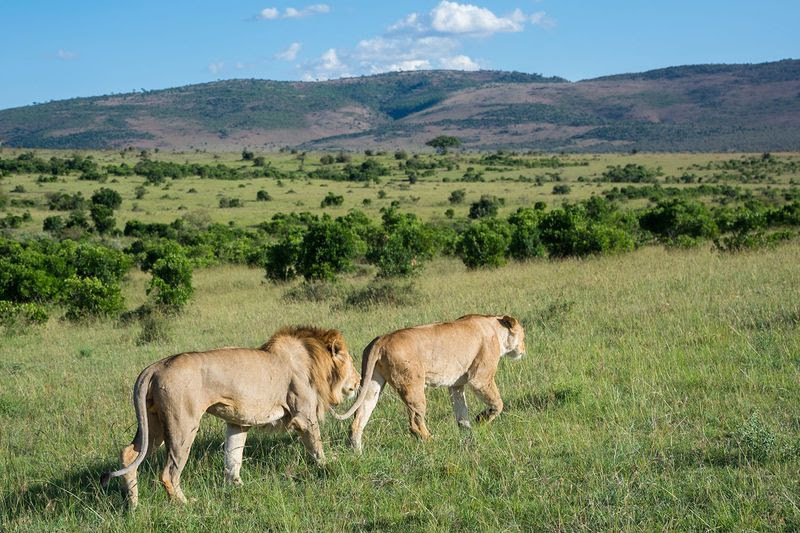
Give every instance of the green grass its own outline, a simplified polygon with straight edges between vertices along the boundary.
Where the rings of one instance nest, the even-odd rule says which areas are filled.
[[[483,194],[495,195],[507,200],[499,215],[506,216],[519,208],[541,200],[552,205],[589,198],[615,186],[631,185],[622,183],[596,183],[608,166],[632,163],[664,170],[659,180],[692,172],[707,182],[720,170],[696,170],[692,166],[741,158],[744,154],[635,154],[561,155],[562,160],[587,164],[556,169],[542,168],[508,168],[492,171],[478,162],[482,154],[454,154],[460,168],[452,170],[437,169],[434,176],[422,177],[412,186],[390,152],[376,158],[392,170],[391,175],[383,177],[380,184],[301,179],[283,179],[280,185],[273,177],[226,181],[191,177],[146,187],[147,192],[142,199],[135,199],[135,190],[147,181],[141,176],[109,178],[109,182],[79,181],[76,175],[63,176],[55,183],[36,183],[37,176],[28,174],[7,176],[0,181],[0,189],[13,199],[34,201],[35,207],[8,207],[7,212],[18,214],[28,210],[33,218],[20,229],[27,234],[41,232],[43,219],[53,215],[68,216],[67,212],[48,211],[44,194],[56,192],[81,193],[87,198],[100,187],[112,188],[123,196],[123,205],[115,213],[117,228],[122,229],[127,220],[137,219],[149,222],[170,222],[188,213],[201,213],[213,222],[227,223],[231,221],[246,225],[257,224],[280,212],[319,211],[322,199],[330,192],[344,196],[344,205],[323,209],[333,216],[343,215],[352,209],[359,209],[378,220],[381,209],[398,200],[402,211],[413,211],[425,220],[443,220],[446,209],[452,208],[456,218],[466,216],[471,202],[477,201]],[[252,163],[241,160],[241,153],[150,153],[153,159],[177,162],[216,163],[249,168]],[[772,175],[769,183],[729,183],[753,191],[757,199],[767,187],[779,192],[794,188],[800,181],[800,172]],[[137,154],[108,151],[87,151],[79,153],[92,156],[102,165],[124,162],[132,166],[138,161]],[[268,163],[285,172],[297,171],[301,165],[297,154],[266,154]],[[458,182],[469,166],[484,172],[485,182]],[[303,167],[306,172],[319,168],[321,153],[307,153]],[[546,181],[542,185],[509,180],[547,178],[547,173],[559,173],[561,182]],[[467,197],[462,204],[450,205],[447,197],[455,189],[464,189]],[[241,199],[244,206],[237,208],[219,208],[221,197]],[[46,159],[53,155],[64,157],[74,153],[70,151],[38,150],[37,155]],[[567,195],[553,195],[553,186],[567,183],[572,191]],[[258,190],[266,190],[274,200],[266,202],[256,201]],[[0,157],[12,158],[23,151],[2,149]],[[797,161],[800,155],[792,153],[779,155],[783,161]],[[353,164],[359,164],[366,157],[353,153]],[[630,202],[635,207],[646,205],[646,200]],[[23,193],[10,192],[18,186],[25,188]],[[694,187],[698,185],[668,184],[675,187]]]
[[[793,530],[800,528],[800,415],[800,295],[799,244],[795,242],[756,253],[720,254],[704,249],[673,251],[652,247],[619,257],[514,264],[492,271],[467,272],[457,260],[436,259],[417,282],[423,299],[416,306],[351,308],[338,301],[288,302],[282,298],[288,287],[265,283],[262,271],[230,266],[196,271],[194,280],[197,291],[186,312],[169,324],[166,340],[139,345],[140,326],[102,322],[76,325],[53,318],[43,327],[0,339],[0,530],[104,530],[447,530],[662,529]],[[408,325],[451,319],[470,312],[509,313],[521,319],[527,330],[528,354],[519,362],[501,361],[497,380],[508,409],[493,423],[463,434],[455,426],[446,389],[428,389],[431,443],[419,443],[407,433],[404,408],[394,392],[386,390],[366,430],[364,456],[356,457],[345,446],[347,424],[329,420],[323,431],[329,466],[315,468],[296,437],[250,432],[242,474],[243,488],[222,484],[223,423],[212,417],[204,419],[181,483],[191,503],[184,507],[170,506],[157,480],[163,449],[140,470],[140,507],[132,514],[125,513],[116,482],[106,492],[98,486],[99,473],[116,466],[119,450],[132,439],[136,424],[130,398],[133,381],[144,365],[173,353],[229,345],[256,346],[283,324],[308,323],[341,328],[356,358],[373,336]],[[134,273],[124,287],[129,307],[141,303],[146,276]],[[345,286],[363,286],[364,276],[344,279]],[[479,411],[475,397],[468,397],[472,415]]]

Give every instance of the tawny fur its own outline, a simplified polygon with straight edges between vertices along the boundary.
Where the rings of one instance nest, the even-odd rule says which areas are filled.
[[[480,421],[491,421],[502,412],[503,403],[494,379],[500,357],[506,355],[516,359],[525,354],[524,329],[517,320],[509,316],[468,315],[451,322],[418,326],[399,330],[376,338],[365,349],[362,356],[362,383],[358,398],[345,414],[332,413],[337,419],[344,419],[356,413],[350,429],[351,446],[361,452],[363,431],[376,404],[385,383],[389,383],[398,393],[408,408],[410,432],[425,440],[431,436],[425,424],[426,401],[425,386],[449,386],[455,416],[458,424],[463,427],[470,426],[463,388],[469,387],[488,407],[476,417]]]
[[[161,480],[171,499],[180,502],[186,501],[180,485],[180,478],[203,413],[209,413],[227,421],[225,448],[225,480],[238,484],[246,433],[252,426],[269,426],[297,431],[304,445],[318,463],[325,461],[319,425],[330,406],[339,404],[345,396],[352,396],[358,385],[360,376],[354,367],[344,339],[339,331],[304,326],[283,328],[259,349],[231,348],[178,354],[154,363],[142,371],[135,383],[133,397],[138,425],[136,437],[121,453],[122,469],[104,475],[101,481],[105,484],[110,477],[123,475],[130,508],[138,503],[137,469],[145,457],[154,452],[164,441],[167,447],[166,461]]]

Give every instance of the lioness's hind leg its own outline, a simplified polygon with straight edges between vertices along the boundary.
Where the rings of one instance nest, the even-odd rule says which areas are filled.
[[[148,413],[148,441],[147,456],[152,455],[156,451],[163,441],[163,428],[158,416],[152,413]],[[135,469],[123,475],[123,482],[129,508],[134,509],[138,503],[138,479],[137,470]],[[122,466],[126,467],[135,461],[139,454],[140,450],[139,442],[140,436],[138,431],[133,443],[124,448],[121,453],[121,458]]]
[[[356,411],[350,430],[350,444],[357,453],[361,453],[362,449],[362,441],[363,431],[379,399],[385,380],[376,370],[370,382],[363,385],[367,390],[367,394],[364,401]]]
[[[476,422],[490,422],[502,412],[503,408],[503,402],[496,384],[493,380],[485,384],[481,385],[471,385],[478,397],[487,405],[486,409],[476,416]]]
[[[421,381],[419,385],[414,385],[402,388],[398,388],[398,392],[408,408],[409,420],[409,428],[412,433],[423,440],[429,439],[431,435],[427,428],[425,423],[426,405],[426,399],[424,389],[424,381]]]
[[[187,416],[183,418],[175,417],[166,424],[165,440],[167,448],[167,457],[164,469],[161,475],[161,480],[171,499],[181,503],[186,503],[186,499],[180,485],[180,477],[189,455],[190,450],[199,427],[199,418]]]
[[[465,396],[464,386],[451,386],[449,389],[454,412],[457,424],[463,428],[470,428],[471,426],[469,419]]]
[[[225,481],[238,485],[242,484],[240,476],[240,471],[242,464],[243,452],[247,436],[247,432],[249,428],[229,423],[226,428],[226,435],[224,448],[225,458],[225,465],[224,469]]]

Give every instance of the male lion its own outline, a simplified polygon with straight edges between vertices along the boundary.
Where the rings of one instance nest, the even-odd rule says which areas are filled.
[[[478,421],[491,421],[503,410],[503,403],[494,379],[499,359],[503,354],[517,360],[525,354],[524,329],[515,318],[507,316],[466,315],[453,322],[424,325],[400,330],[375,338],[365,349],[362,356],[362,383],[358,398],[345,414],[332,413],[335,418],[343,420],[355,413],[350,435],[351,446],[359,453],[362,448],[362,434],[386,381],[395,389],[408,407],[410,431],[422,439],[428,439],[430,435],[424,420],[426,409],[425,386],[449,386],[456,422],[463,427],[470,427],[464,393],[465,384],[469,386],[488,407],[476,417]]]
[[[330,406],[339,404],[345,396],[352,397],[361,378],[353,365],[345,342],[339,330],[327,330],[311,327],[285,327],[258,349],[226,348],[203,352],[189,352],[168,357],[145,368],[135,382],[133,399],[138,425],[133,443],[122,450],[121,457],[123,468],[103,475],[100,482],[105,486],[111,477],[123,475],[130,508],[134,508],[138,502],[137,469],[147,455],[153,453],[164,441],[168,451],[161,479],[171,499],[185,504],[186,499],[180,486],[180,476],[185,465],[202,416],[207,412],[227,421],[225,444],[225,480],[239,485],[243,450],[249,427],[266,425],[293,429],[299,433],[304,445],[318,463],[324,463],[324,458],[319,425]]]

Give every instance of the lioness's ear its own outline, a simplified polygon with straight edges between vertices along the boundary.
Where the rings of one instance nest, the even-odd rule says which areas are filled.
[[[509,315],[505,315],[497,320],[505,327],[511,331],[518,323],[517,319]]]

